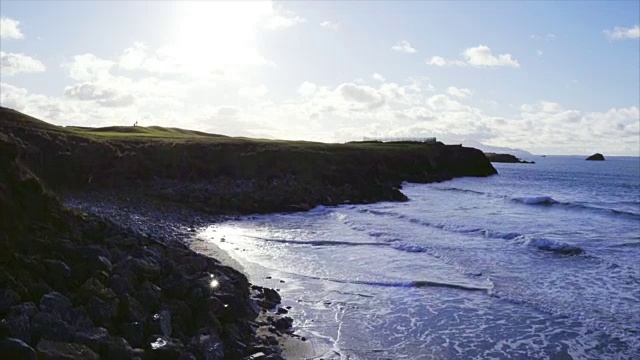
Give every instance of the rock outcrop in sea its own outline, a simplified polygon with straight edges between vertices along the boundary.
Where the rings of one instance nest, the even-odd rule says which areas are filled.
[[[586,160],[593,161],[604,161],[605,159],[603,155],[599,153],[596,153],[586,158]]]
[[[522,160],[513,155],[509,154],[500,154],[487,152],[485,155],[489,160],[490,162],[503,163],[517,163],[532,164],[536,163],[534,161],[530,161]]]

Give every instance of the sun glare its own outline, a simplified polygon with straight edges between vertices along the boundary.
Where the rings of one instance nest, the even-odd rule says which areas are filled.
[[[227,66],[256,64],[264,60],[258,55],[256,48],[256,34],[259,25],[272,11],[271,3],[262,1],[253,2],[207,1],[180,3],[180,8],[177,14],[177,25],[175,31],[175,47],[172,51],[182,64],[194,72],[204,72]]]

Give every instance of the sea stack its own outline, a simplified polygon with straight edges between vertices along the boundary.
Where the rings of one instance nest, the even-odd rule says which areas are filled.
[[[605,159],[603,155],[599,153],[596,153],[586,158],[586,160],[599,161],[604,161]]]

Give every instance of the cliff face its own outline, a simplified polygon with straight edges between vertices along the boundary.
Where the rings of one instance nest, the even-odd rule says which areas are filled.
[[[273,359],[282,359],[278,348],[265,346],[251,327],[261,308],[270,309],[279,302],[279,297],[264,296],[275,291],[254,286],[252,291],[245,276],[211,258],[197,254],[181,243],[166,243],[148,235],[143,235],[104,220],[66,210],[58,201],[19,160],[24,149],[15,138],[0,133],[0,359],[45,359],[241,359],[259,350],[272,354]],[[262,293],[262,299],[256,303],[250,297],[252,293]]]
[[[23,142],[25,149],[22,154],[22,161],[49,186],[58,191],[101,191],[108,190],[194,205],[212,212],[223,213],[239,213],[284,211],[310,208],[319,204],[332,205],[346,202],[363,203],[378,201],[401,201],[407,198],[399,191],[402,181],[417,182],[441,181],[461,176],[487,176],[497,173],[482,152],[475,149],[437,144],[373,144],[369,143],[333,144],[257,140],[221,137],[211,138],[148,138],[129,136],[103,136],[51,126],[43,122],[21,121],[24,115],[5,109],[0,114],[0,130],[13,134]]]
[[[515,156],[510,154],[500,154],[487,152],[485,155],[488,159],[490,162],[505,163],[520,163],[531,164],[536,162],[531,161],[521,160]]]

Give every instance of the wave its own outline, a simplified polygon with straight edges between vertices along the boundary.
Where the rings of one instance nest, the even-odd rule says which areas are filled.
[[[449,191],[463,193],[469,193],[481,195],[490,195],[489,193],[468,189],[459,188],[451,187],[434,187],[432,188],[437,190],[444,191]]]
[[[538,197],[530,197],[514,198],[511,200],[518,202],[529,205],[551,205],[559,203],[559,202],[552,198],[548,196],[540,196]]]
[[[615,209],[607,207],[599,207],[577,202],[562,202],[555,199],[550,196],[545,196],[523,197],[512,198],[508,196],[467,189],[451,187],[432,187],[432,189],[443,191],[450,191],[462,193],[468,193],[505,199],[522,204],[528,205],[551,206],[555,206],[563,208],[570,208],[578,210],[588,211],[612,215],[628,217],[635,219],[640,219],[640,213]],[[632,205],[638,205],[640,202],[625,200],[623,201],[615,202],[611,204]]]
[[[577,246],[541,238],[532,238],[524,240],[525,245],[534,247],[540,250],[554,253],[564,255],[580,255],[584,253],[583,249]]]
[[[252,236],[245,235],[244,237],[269,242],[287,244],[299,245],[322,246],[390,246],[386,243],[376,242],[356,242],[342,241],[320,240],[301,240],[281,239],[267,238]]]
[[[431,287],[436,287],[472,291],[479,291],[488,292],[492,290],[494,286],[489,286],[485,287],[442,282],[439,282],[427,280],[403,281],[399,281],[395,282],[391,281],[376,281],[358,280],[338,279],[315,277],[309,276],[307,277],[333,282],[347,284],[352,284],[373,286],[388,287],[418,288]]]

